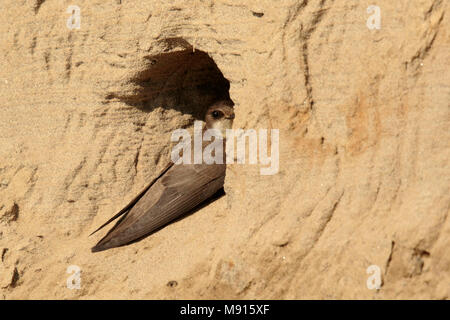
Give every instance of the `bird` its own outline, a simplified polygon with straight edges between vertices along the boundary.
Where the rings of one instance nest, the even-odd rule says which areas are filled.
[[[217,163],[209,164],[204,163],[178,164],[170,161],[156,178],[149,183],[133,200],[115,215],[92,233],[92,235],[116,219],[120,217],[116,223],[96,245],[90,249],[93,253],[130,244],[147,236],[187,213],[215,195],[223,187],[226,170],[226,164],[224,160],[221,165]],[[222,132],[227,129],[231,129],[234,117],[234,103],[230,100],[219,100],[211,105],[207,110],[205,117],[204,133],[207,129],[216,129]],[[225,146],[225,135],[222,140]],[[206,146],[203,140],[202,149]],[[226,157],[224,148],[223,157]]]

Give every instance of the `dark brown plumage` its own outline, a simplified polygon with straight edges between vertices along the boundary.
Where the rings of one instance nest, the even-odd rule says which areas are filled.
[[[123,209],[95,231],[96,232],[117,218],[122,216],[106,235],[92,248],[92,253],[128,244],[145,236],[164,226],[170,222],[188,212],[207,200],[223,187],[225,175],[226,164],[186,164],[176,165],[171,162],[165,168],[158,177],[151,182],[148,186]],[[225,101],[220,101],[211,106],[205,115],[206,129],[212,128],[223,129],[230,127],[234,116],[231,102]]]

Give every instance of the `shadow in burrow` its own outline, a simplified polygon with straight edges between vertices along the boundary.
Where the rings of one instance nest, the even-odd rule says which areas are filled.
[[[132,94],[123,94],[119,92],[110,93],[106,96],[106,100],[117,99],[146,112],[151,112],[154,108],[159,107],[166,109],[173,109],[185,114],[190,114],[194,120],[203,120],[207,109],[214,102],[220,100],[231,100],[229,93],[230,83],[223,75],[212,58],[204,51],[196,50],[185,40],[181,38],[162,39],[158,43],[162,48],[163,53],[145,56],[145,62],[141,70],[132,77],[130,81],[133,87]]]

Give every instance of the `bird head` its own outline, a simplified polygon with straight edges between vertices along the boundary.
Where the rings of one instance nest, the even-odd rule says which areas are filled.
[[[231,129],[232,127],[233,120],[235,116],[233,108],[233,103],[230,101],[219,101],[210,106],[207,111],[205,118],[206,126],[207,129],[217,129],[221,131],[224,136],[226,129]]]

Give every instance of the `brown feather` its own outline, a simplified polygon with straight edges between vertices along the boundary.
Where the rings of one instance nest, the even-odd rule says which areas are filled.
[[[120,216],[122,216],[111,229],[91,250],[95,252],[128,244],[155,231],[193,209],[212,196],[223,187],[225,176],[226,164],[188,164],[174,165],[171,161],[160,174],[137,196],[124,208],[94,232],[99,230]],[[218,106],[227,112],[232,113],[225,106]],[[204,141],[203,148],[208,144]]]

